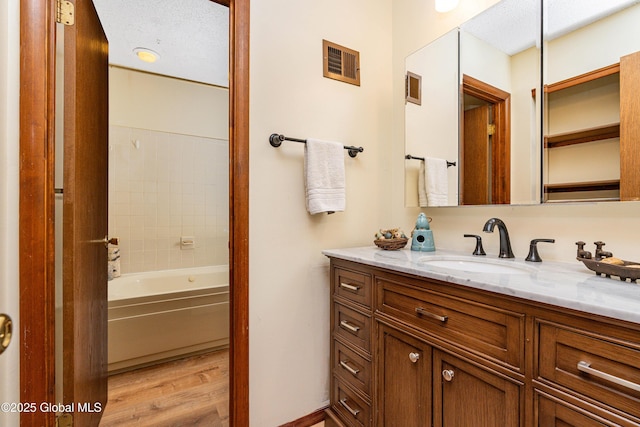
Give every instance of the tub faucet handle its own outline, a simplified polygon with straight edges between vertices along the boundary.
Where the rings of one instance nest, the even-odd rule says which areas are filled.
[[[542,262],[542,260],[539,255],[538,252],[537,247],[537,243],[542,242],[551,243],[555,243],[555,239],[533,239],[530,243],[530,250],[528,255],[525,259],[525,261],[534,262]]]
[[[107,236],[106,235],[104,241],[105,245],[113,244],[111,245],[118,245],[119,243],[119,238],[115,237],[114,238],[110,238]]]
[[[482,241],[481,236],[477,235],[469,234],[464,234],[464,237],[471,238],[475,238],[476,240],[476,246],[472,254],[477,256],[486,255],[482,245]]]
[[[105,236],[104,238],[91,240],[88,242],[95,243],[100,243],[104,244],[105,248],[109,248],[109,244],[115,245],[119,245],[119,239],[117,238],[109,238],[109,236]]]

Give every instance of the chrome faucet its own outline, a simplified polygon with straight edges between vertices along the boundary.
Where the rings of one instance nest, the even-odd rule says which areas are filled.
[[[497,225],[499,231],[500,245],[499,258],[515,258],[511,248],[510,240],[507,228],[503,221],[498,218],[490,218],[485,224],[483,228],[483,232],[492,232]]]

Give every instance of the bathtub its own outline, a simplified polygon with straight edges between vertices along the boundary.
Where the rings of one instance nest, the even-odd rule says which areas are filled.
[[[110,372],[120,371],[185,355],[229,346],[229,302],[228,265],[206,267],[125,274],[108,282],[108,368]]]

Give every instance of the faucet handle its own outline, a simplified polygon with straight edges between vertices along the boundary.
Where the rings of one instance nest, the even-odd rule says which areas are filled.
[[[481,236],[477,235],[469,234],[464,234],[464,237],[475,238],[476,240],[476,246],[474,250],[473,255],[486,255],[482,245],[482,241]]]
[[[542,262],[542,260],[539,255],[538,252],[537,247],[537,243],[541,242],[550,243],[555,243],[555,239],[533,239],[530,243],[530,250],[528,255],[525,259],[525,261],[534,262]]]
[[[596,259],[600,259],[608,257],[612,257],[613,255],[611,252],[603,250],[603,245],[604,247],[605,243],[601,241],[597,241],[593,243],[596,245],[596,249],[595,254]]]
[[[579,241],[575,243],[578,246],[577,251],[577,258],[591,259],[593,257],[592,256],[591,252],[585,250],[584,247],[586,243],[583,241]]]

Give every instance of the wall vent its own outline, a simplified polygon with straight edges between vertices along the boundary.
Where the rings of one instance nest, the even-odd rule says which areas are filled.
[[[421,81],[422,77],[420,75],[407,71],[405,79],[405,96],[406,102],[415,103],[413,104],[421,105],[421,91],[422,93]]]
[[[329,78],[360,86],[360,69],[359,52],[344,47],[323,39],[323,76]]]

